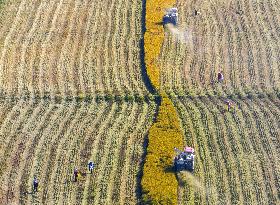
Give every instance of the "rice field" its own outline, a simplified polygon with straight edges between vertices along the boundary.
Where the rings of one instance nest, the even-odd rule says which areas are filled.
[[[147,148],[149,130],[155,121],[159,109],[158,94],[151,91],[146,72],[143,40],[145,31],[146,0],[50,0],[0,0],[0,204],[142,204],[141,181]],[[176,0],[179,16],[179,27],[165,26],[163,43],[159,51],[154,51],[150,44],[151,53],[161,53],[156,59],[152,58],[150,63],[160,69],[159,75],[160,81],[158,90],[166,92],[177,110],[186,145],[194,147],[196,153],[194,173],[184,172],[177,173],[179,204],[280,204],[280,198],[280,56],[280,0],[208,0]],[[39,179],[39,190],[36,194],[31,191],[34,175]],[[87,169],[88,160],[94,160],[96,167],[91,175]],[[220,70],[226,78],[222,84],[217,83],[217,74]],[[78,182],[73,182],[73,171],[76,166],[80,173]],[[229,112],[224,102],[228,99],[233,101],[233,109]],[[195,10],[199,11],[199,15],[194,15]]]
[[[173,92],[180,93],[192,92],[198,95],[204,95],[208,93],[224,93],[228,95],[238,93],[268,93],[279,92],[280,84],[279,68],[280,56],[279,44],[280,42],[279,30],[280,20],[280,5],[278,0],[256,1],[244,0],[230,1],[232,0],[190,1],[178,0],[176,5],[179,10],[179,23],[178,27],[169,26],[165,31],[166,36],[158,62],[161,66],[161,84],[164,88]],[[225,78],[223,86],[220,86],[217,82],[217,74],[220,70]],[[196,9],[200,14],[196,16],[193,14]]]
[[[153,114],[155,110],[155,104],[117,103],[90,103],[64,102],[60,104],[43,101],[15,102],[1,101],[0,106],[1,121],[0,140],[1,187],[0,192],[0,204],[125,204],[129,203],[136,204],[140,198],[136,196],[138,186],[138,176],[144,150],[143,146],[145,134],[152,122]],[[32,180],[35,175],[39,180],[39,191],[36,195],[32,193]],[[82,172],[77,183],[73,182],[73,171],[76,166]],[[88,160],[94,160],[96,167],[92,175],[87,169]]]
[[[180,114],[185,133],[186,143],[195,147],[196,153],[196,162],[194,175],[183,173],[179,174],[179,180],[181,184],[179,188],[179,195],[181,204],[192,204],[195,202],[199,204],[279,204],[280,168],[279,159],[280,131],[279,127],[280,123],[280,103],[279,99],[270,99],[236,100],[235,109],[228,112],[222,100],[215,98],[210,98],[204,97],[192,100],[183,98],[175,101]]]
[[[109,1],[57,0],[52,1],[42,0],[24,0],[20,1],[10,2],[3,6],[0,19],[4,19],[1,23],[0,52],[0,87],[2,92],[7,95],[52,96],[56,95],[71,96],[108,92],[121,93],[127,92],[148,93],[142,80],[140,50],[140,41],[143,35],[141,22],[142,14],[142,1],[116,0]],[[10,15],[9,19],[5,19],[6,13]]]

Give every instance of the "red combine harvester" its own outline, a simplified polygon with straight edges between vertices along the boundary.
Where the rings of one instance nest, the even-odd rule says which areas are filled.
[[[174,159],[174,166],[176,171],[188,170],[189,171],[193,172],[194,170],[194,160],[195,156],[194,152],[194,148],[190,147],[185,147],[184,151],[181,151],[176,148],[175,149],[176,153],[177,151],[177,155]]]

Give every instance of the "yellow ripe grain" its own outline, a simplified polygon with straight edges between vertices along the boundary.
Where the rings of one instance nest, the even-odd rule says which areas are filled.
[[[147,154],[142,178],[143,200],[145,204],[178,204],[177,195],[177,191],[178,183],[174,174],[171,170],[173,162],[174,147],[183,147],[183,135],[177,113],[172,102],[163,91],[161,94],[161,103],[156,121],[149,130],[149,144],[147,150]],[[152,84],[157,91],[160,91],[160,68],[157,64],[157,59],[160,53],[162,44],[164,40],[164,30],[161,24],[163,15],[166,8],[172,7],[175,2],[174,0],[146,0],[146,31],[144,37],[145,60],[147,72],[148,75]]]
[[[173,162],[174,151],[174,147],[181,147],[183,144],[183,134],[180,127],[180,122],[179,122],[177,113],[171,100],[163,92],[162,97],[162,101],[157,119],[149,131],[149,145],[147,149],[147,156],[145,161],[142,181],[143,195],[143,199],[145,203],[160,204],[177,204],[177,189],[178,183],[176,179],[175,175],[171,170]]]

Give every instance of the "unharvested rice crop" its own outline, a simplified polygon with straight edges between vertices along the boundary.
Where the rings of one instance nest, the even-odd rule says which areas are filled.
[[[1,183],[0,190],[0,204],[128,204],[136,204],[139,198],[136,194],[139,184],[137,177],[142,161],[144,136],[152,122],[155,105],[145,103],[141,104],[131,103],[118,104],[114,103],[90,103],[64,102],[60,104],[43,101],[21,101],[17,102],[5,101],[0,101],[0,151],[0,179]],[[38,194],[32,194],[32,180],[35,175],[39,180],[39,190]],[[74,167],[78,167],[82,174],[76,183],[72,181]],[[96,167],[92,175],[88,172],[87,167],[88,160],[94,160]]]
[[[196,151],[196,162],[194,175],[184,172],[178,175],[180,187],[179,190],[179,198],[180,204],[279,204],[280,168],[279,155],[280,133],[279,129],[280,121],[280,103],[279,99],[271,99],[267,98],[250,100],[236,100],[235,105],[235,109],[228,112],[222,100],[215,98],[210,98],[204,97],[191,100],[187,98],[177,99],[175,104],[179,111],[185,132],[186,143],[193,145]]]
[[[7,1],[1,10],[0,47],[0,90],[7,95],[25,95],[36,96],[57,95],[70,96],[84,95],[88,93],[110,92],[121,93],[128,92],[147,93],[141,74],[140,41],[143,37],[142,30],[142,1],[118,0],[111,1],[79,0],[55,0],[51,1],[45,0],[24,0],[22,1]]]
[[[183,204],[280,204],[280,136],[280,26],[280,0],[169,0],[0,0],[0,204],[135,204],[148,203]],[[173,150],[175,146],[182,149],[185,144],[194,147],[196,153],[194,173],[182,172],[176,174],[172,168]],[[160,22],[165,9],[175,5],[179,12],[179,24],[178,28],[168,25],[164,29]],[[39,181],[39,190],[36,194],[32,192],[32,182],[35,175]],[[97,164],[92,175],[87,171],[87,164],[91,159]],[[78,182],[73,182],[73,171],[76,166],[80,170]],[[217,83],[217,74],[221,70],[225,77],[223,84]],[[233,100],[234,108],[228,112],[225,103],[227,99]],[[195,10],[199,11],[199,15],[194,15]]]
[[[161,65],[161,86],[168,90],[180,93],[186,93],[191,92],[197,95],[216,92],[229,94],[236,93],[246,93],[250,92],[261,93],[279,92],[280,88],[280,26],[280,1],[276,0],[259,1],[243,0],[212,0],[206,1],[182,0],[178,0],[177,5],[179,12],[179,24],[178,28],[170,26],[166,31],[166,37],[158,63]],[[220,70],[223,73],[225,78],[223,86],[217,84],[217,74]],[[201,13],[196,16],[194,14],[195,9]]]

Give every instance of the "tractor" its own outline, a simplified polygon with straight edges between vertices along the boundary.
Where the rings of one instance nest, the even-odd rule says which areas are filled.
[[[178,21],[178,9],[176,8],[170,8],[169,10],[168,8],[166,13],[163,17],[163,25],[169,24],[169,23],[174,25],[175,26],[177,25]]]
[[[193,172],[194,170],[194,160],[195,156],[194,149],[191,147],[186,147],[185,146],[184,151],[181,151],[176,148],[175,149],[176,153],[177,151],[177,155],[174,159],[174,167],[176,171],[188,170],[189,171]]]

